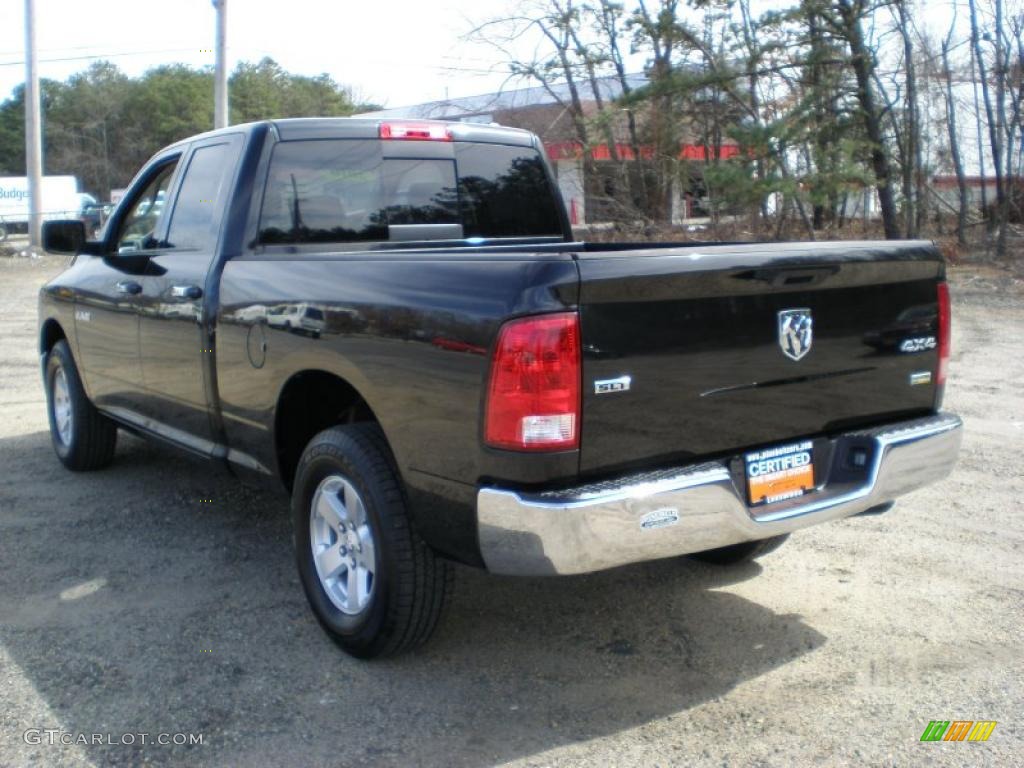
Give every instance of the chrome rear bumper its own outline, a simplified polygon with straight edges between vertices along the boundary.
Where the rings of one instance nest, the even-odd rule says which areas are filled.
[[[477,507],[480,548],[487,568],[494,573],[528,575],[585,573],[625,564],[681,555],[779,535],[816,524],[864,512],[947,476],[954,466],[962,438],[962,421],[954,414],[942,413],[929,417],[841,435],[831,440],[831,463],[823,484],[811,495],[760,507],[749,507],[726,462],[713,462],[627,477],[619,481],[531,495],[497,488],[483,488],[478,492]],[[866,450],[867,462],[852,483],[836,463],[854,448]]]

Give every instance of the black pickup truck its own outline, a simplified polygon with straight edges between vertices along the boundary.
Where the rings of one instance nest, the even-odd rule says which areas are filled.
[[[538,139],[525,131],[475,124],[300,118],[238,126],[188,139],[160,151],[138,174],[97,241],[84,241],[81,222],[49,222],[43,235],[48,250],[77,254],[69,268],[40,291],[39,342],[54,448],[69,470],[97,469],[112,461],[118,429],[153,437],[290,492],[298,572],[316,618],[344,650],[365,658],[406,649],[428,638],[447,598],[452,560],[504,574],[574,574],[688,553],[726,564],[769,552],[793,530],[828,520],[887,509],[897,496],[944,477],[956,462],[962,421],[940,409],[949,355],[950,311],[943,259],[929,242],[762,244],[594,244],[575,242]]]

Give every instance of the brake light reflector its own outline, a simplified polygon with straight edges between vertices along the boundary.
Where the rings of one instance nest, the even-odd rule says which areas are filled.
[[[936,374],[936,385],[940,386],[945,384],[949,360],[951,352],[951,312],[949,291],[947,282],[939,282],[937,288],[938,316],[938,362]]]
[[[581,401],[581,354],[579,317],[575,311],[511,320],[501,328],[492,361],[485,416],[485,442],[492,447],[530,451],[568,450],[578,448]]]
[[[386,122],[380,124],[379,135],[380,139],[397,140],[444,141],[452,141],[453,137],[449,127],[443,123],[429,122]]]

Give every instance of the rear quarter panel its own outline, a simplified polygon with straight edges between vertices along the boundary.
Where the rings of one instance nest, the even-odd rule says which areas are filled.
[[[575,308],[579,281],[575,264],[568,254],[470,255],[392,255],[369,253],[344,255],[249,256],[233,259],[224,266],[217,326],[218,376],[222,415],[228,444],[252,455],[266,469],[277,473],[274,436],[275,410],[281,389],[298,371],[317,370],[335,374],[350,383],[368,403],[383,428],[413,500],[419,526],[429,542],[450,551],[453,537],[476,549],[475,490],[480,479],[501,478],[538,482],[574,475],[578,468],[577,452],[536,457],[485,449],[480,438],[483,397],[491,348],[502,321],[514,316]],[[322,325],[313,330],[287,320],[312,308],[322,313]],[[257,359],[265,339],[265,359]]]

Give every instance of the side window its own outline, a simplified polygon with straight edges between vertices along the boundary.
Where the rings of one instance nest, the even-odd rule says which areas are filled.
[[[177,162],[168,162],[155,176],[131,205],[130,211],[121,223],[116,240],[118,253],[126,253],[156,246],[153,236],[157,223],[165,205],[168,188]]]
[[[165,247],[184,249],[211,249],[215,247],[217,234],[222,215],[229,173],[233,169],[238,153],[237,145],[228,142],[198,148],[191,157],[176,199],[169,226]]]

